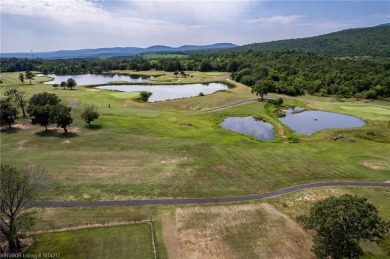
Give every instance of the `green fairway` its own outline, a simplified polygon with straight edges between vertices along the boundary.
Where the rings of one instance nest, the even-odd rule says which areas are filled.
[[[33,255],[37,255],[42,257],[46,254],[59,255],[58,258],[125,258],[154,258],[150,225],[146,224],[138,224],[122,226],[87,229],[34,235],[34,243],[25,253],[26,256]]]

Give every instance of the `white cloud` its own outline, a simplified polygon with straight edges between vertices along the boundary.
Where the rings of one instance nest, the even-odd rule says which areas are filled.
[[[248,21],[246,22],[259,24],[266,25],[281,24],[285,25],[287,24],[291,24],[306,17],[303,15],[291,15],[287,16],[274,16],[266,18],[261,18],[250,20],[246,20]]]
[[[148,17],[155,17],[159,19],[180,22],[191,22],[200,23],[218,21],[226,21],[238,16],[245,10],[251,6],[254,2],[247,0],[239,0],[231,1],[227,0],[192,1],[194,0],[186,1],[182,0],[182,1],[161,0],[155,1],[148,0],[146,1],[133,1],[129,2],[129,8],[128,13],[135,17],[147,18]]]
[[[108,18],[109,14],[101,9],[93,3],[82,0],[37,0],[33,1],[29,0],[8,0],[1,3],[1,12],[25,16],[45,17],[48,18],[66,23],[70,23],[86,21],[99,18],[100,19]]]
[[[48,51],[60,49],[70,49],[119,46],[137,46],[144,47],[155,44],[164,44],[176,46],[182,44],[202,44],[205,40],[198,36],[209,33],[207,24],[195,23],[181,23],[173,21],[159,19],[151,15],[136,17],[123,12],[119,13],[106,10],[102,3],[79,0],[46,0],[26,1],[9,0],[1,5],[2,20],[1,31],[2,36],[1,51],[10,52],[31,49],[38,51]]]

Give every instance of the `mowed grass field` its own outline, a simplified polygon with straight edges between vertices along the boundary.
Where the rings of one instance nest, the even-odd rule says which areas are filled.
[[[150,259],[154,258],[151,229],[149,225],[145,223],[111,227],[93,228],[53,233],[38,234],[33,236],[34,242],[25,253],[26,257],[35,255],[43,257],[47,254],[58,255],[57,258],[97,258],[124,258],[122,259],[132,258],[136,259],[141,258]]]
[[[389,133],[387,112],[390,107],[371,104],[341,104],[350,108],[342,113],[358,114],[369,123],[366,127],[354,129],[326,130],[309,137],[299,136],[301,143],[285,143],[281,135],[291,134],[277,120],[267,113],[263,102],[255,102],[207,113],[199,112],[150,110],[154,104],[144,103],[145,109],[125,106],[132,94],[78,87],[74,90],[55,90],[49,85],[40,84],[37,76],[35,85],[21,85],[17,80],[17,73],[2,75],[6,82],[1,87],[1,93],[8,87],[23,89],[29,95],[45,91],[56,93],[67,104],[71,105],[74,122],[65,136],[62,130],[51,127],[47,133],[42,126],[32,126],[27,119],[20,119],[11,131],[5,127],[1,131],[2,162],[17,165],[21,167],[31,164],[43,166],[54,183],[54,188],[46,194],[46,199],[63,200],[98,200],[147,199],[168,197],[207,197],[241,195],[265,192],[297,184],[321,181],[353,180],[362,181],[390,181],[389,143],[385,141]],[[278,130],[278,140],[269,142],[264,142],[221,128],[218,124],[226,117],[248,115],[263,117],[273,123]],[[85,103],[99,105],[100,118],[90,128],[78,117]],[[231,92],[219,92],[218,106],[231,103]],[[247,99],[244,86],[237,86],[237,99],[243,100]],[[340,111],[340,103],[326,102],[327,110]],[[381,109],[381,114],[371,118],[371,113],[360,112],[369,108]],[[348,137],[338,142],[329,139],[339,133]],[[210,98],[207,102],[212,103],[210,96],[178,100],[190,103],[197,99]],[[372,140],[360,138],[370,132],[377,133]],[[309,107],[315,107],[317,101],[302,101]],[[185,126],[188,121],[193,126]]]

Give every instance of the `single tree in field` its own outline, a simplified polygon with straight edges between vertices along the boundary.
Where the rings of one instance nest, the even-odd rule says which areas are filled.
[[[44,170],[31,167],[24,170],[19,170],[12,166],[1,164],[0,173],[0,225],[1,232],[5,237],[8,242],[9,252],[14,253],[20,252],[21,248],[21,244],[19,239],[22,231],[30,229],[34,223],[31,211],[29,211],[29,205],[39,197],[39,195],[42,191],[44,180]]]
[[[56,124],[57,127],[59,127],[63,128],[65,135],[67,132],[67,128],[73,121],[73,120],[70,113],[71,109],[72,108],[61,104],[58,104],[52,107],[51,116]]]
[[[6,124],[11,128],[17,118],[18,111],[17,110],[12,104],[9,99],[1,99],[0,102],[0,124],[1,126],[5,124]],[[1,182],[1,177],[0,180]]]
[[[60,84],[60,88],[61,86],[64,90],[66,86],[67,88],[67,83],[64,81],[63,80]]]
[[[99,118],[99,113],[98,115],[97,109],[95,105],[86,105],[84,108],[83,112],[81,114],[81,118],[90,126],[91,126],[91,122]]]
[[[298,221],[300,221],[306,229],[312,229],[316,231],[313,249],[318,258],[328,258],[329,256],[336,259],[340,258],[357,258],[363,253],[359,243],[364,240],[375,241],[380,241],[389,230],[389,223],[384,221],[379,217],[377,209],[365,199],[350,195],[344,195],[340,197],[331,197],[315,203],[310,210],[309,215],[298,217]]]
[[[69,78],[66,83],[66,86],[71,89],[77,85],[76,81],[72,78]]]
[[[30,71],[26,71],[25,74],[25,78],[30,80],[30,86],[31,84],[32,86],[32,81],[31,80],[34,79],[34,74]]]
[[[24,83],[24,74],[22,73],[19,74],[19,79],[22,83],[23,85]]]
[[[264,101],[264,95],[268,94],[270,90],[272,83],[268,80],[260,80],[262,81],[258,81],[254,86],[253,84],[251,92],[261,97],[262,101]]]
[[[26,101],[25,100],[25,94],[27,94],[23,91],[19,91],[18,89],[12,88],[14,89],[9,89],[5,91],[5,95],[14,100],[17,101],[22,111],[23,117],[26,117],[25,109],[25,105]],[[23,75],[22,73],[21,75]]]
[[[61,99],[56,95],[57,94],[44,92],[45,93],[39,93],[32,96],[29,101],[29,105],[27,109],[27,112],[30,116],[32,124],[38,124],[45,127],[47,132],[47,127],[50,123],[55,122],[54,120],[52,111],[53,107],[60,103]]]
[[[57,89],[59,86],[59,84],[54,84],[52,85],[54,89]]]

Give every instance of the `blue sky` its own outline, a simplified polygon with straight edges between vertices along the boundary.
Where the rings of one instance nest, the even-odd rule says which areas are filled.
[[[238,45],[284,39],[314,36],[349,28],[368,27],[390,22],[390,1],[311,1],[307,0],[295,1],[212,0],[204,1],[140,0],[142,1],[122,0],[2,0],[0,5],[1,25],[1,52],[35,52],[68,49],[111,47],[145,47],[158,44],[173,46],[192,44],[202,45],[223,42],[230,42]]]

